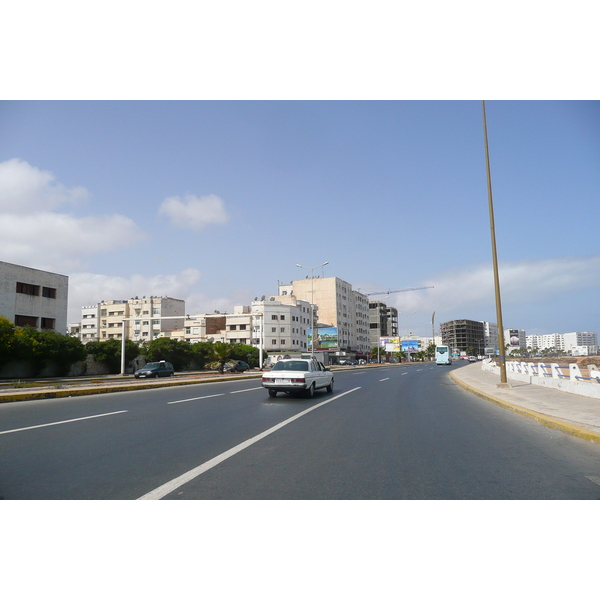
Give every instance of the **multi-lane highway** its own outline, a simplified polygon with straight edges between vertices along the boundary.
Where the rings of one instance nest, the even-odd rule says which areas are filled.
[[[269,396],[256,379],[58,399],[0,404],[0,496],[6,499],[549,499],[599,499],[600,491],[600,447],[544,427],[476,397],[454,384],[447,373],[462,366],[442,367],[425,363],[336,372],[334,393],[318,393],[311,399]]]

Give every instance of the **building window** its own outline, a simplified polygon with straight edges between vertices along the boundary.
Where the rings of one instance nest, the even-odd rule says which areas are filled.
[[[273,332],[271,333],[276,333],[277,328],[276,327],[272,327],[271,331]]]
[[[33,327],[37,327],[37,317],[28,316],[20,315],[15,315],[15,325],[21,327],[25,327],[23,326],[29,325]]]
[[[278,316],[276,315],[272,315],[272,320],[278,320]]]
[[[272,340],[272,345],[277,345],[277,340],[275,339]]]
[[[44,329],[54,329],[55,320],[52,318],[46,318],[42,317],[41,320],[41,328]]]
[[[281,321],[285,320],[285,315],[281,315],[280,318],[280,320],[283,320]]]
[[[281,333],[285,333],[286,328],[285,327],[281,327],[280,329]]]
[[[18,282],[16,284],[16,292],[19,293],[35,296],[39,296],[39,286]]]
[[[246,324],[241,324],[240,326],[240,330],[246,330]]]
[[[230,325],[230,330],[232,331],[237,330],[237,325]]]

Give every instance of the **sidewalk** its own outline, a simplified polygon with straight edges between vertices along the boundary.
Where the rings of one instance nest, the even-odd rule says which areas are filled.
[[[480,363],[474,363],[451,371],[450,375],[453,380],[467,390],[485,399],[536,421],[548,427],[556,429],[595,443],[600,443],[600,401],[596,399],[547,388],[507,378],[511,388],[499,388],[500,376],[483,370]]]

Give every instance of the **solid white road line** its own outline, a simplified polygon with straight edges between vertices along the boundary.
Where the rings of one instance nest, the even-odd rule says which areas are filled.
[[[361,388],[357,387],[318,404],[286,420],[256,436],[245,441],[208,461],[151,491],[138,499],[141,500],[158,500],[166,496],[178,488],[224,461],[268,436],[296,420],[317,409],[327,404]]]
[[[128,412],[128,410],[123,410],[114,412],[101,414],[78,418],[57,422],[48,423],[39,425],[10,430],[0,432],[0,435],[22,431],[45,427],[68,423],[89,419],[97,418],[102,417]]]
[[[220,393],[220,394],[209,395],[201,397],[190,398],[177,401],[173,401],[166,403],[169,404],[175,404],[179,403],[186,402],[208,398],[216,397],[225,395],[224,393]]]

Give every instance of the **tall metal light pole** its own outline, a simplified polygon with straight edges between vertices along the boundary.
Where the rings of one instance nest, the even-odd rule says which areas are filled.
[[[311,356],[314,356],[315,336],[315,329],[313,315],[314,293],[314,270],[322,267],[330,263],[327,261],[324,263],[314,268],[304,267],[300,264],[296,264],[297,267],[307,269],[311,271],[311,309],[310,313],[311,331]]]
[[[496,246],[495,230],[493,206],[488,142],[486,118],[485,105],[485,101],[482,101],[482,107],[486,164],[488,194],[492,250],[496,304],[497,322],[499,333],[499,356],[501,375],[501,382],[498,387],[508,387],[506,368],[506,361],[504,343],[504,331],[502,319],[500,288]]]

